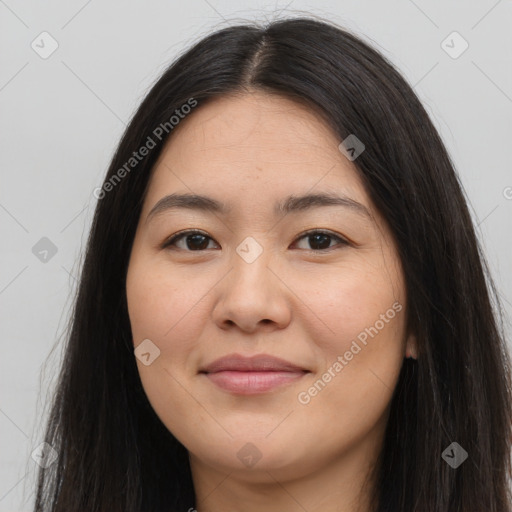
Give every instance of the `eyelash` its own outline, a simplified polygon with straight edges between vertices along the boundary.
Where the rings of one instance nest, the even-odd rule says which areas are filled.
[[[168,248],[174,244],[182,238],[186,237],[188,235],[197,234],[202,235],[213,240],[207,233],[197,230],[186,230],[174,234],[163,243],[161,247],[163,249]],[[320,234],[328,236],[339,241],[341,246],[347,246],[351,244],[344,238],[332,232],[323,230],[313,229],[301,234],[296,240],[297,241],[308,236],[315,234]],[[329,251],[337,247],[335,246],[324,249],[302,249],[310,252],[321,253]],[[208,249],[194,251],[186,249],[177,249],[187,252],[203,252]]]

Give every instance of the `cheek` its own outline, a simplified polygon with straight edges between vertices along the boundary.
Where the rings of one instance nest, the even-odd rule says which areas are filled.
[[[380,354],[388,350],[395,352],[400,350],[404,323],[404,298],[399,273],[392,274],[389,268],[366,261],[358,261],[353,263],[333,268],[321,275],[314,273],[304,273],[295,283],[297,294],[307,307],[308,320],[307,324],[316,335],[312,338],[325,355],[331,359],[350,350],[353,341],[358,340],[366,353],[376,352]],[[370,346],[369,340],[379,340]]]
[[[173,346],[175,341],[179,341],[176,348],[185,345],[189,341],[197,339],[196,330],[201,329],[201,319],[204,314],[201,299],[214,284],[214,280],[206,277],[196,282],[191,281],[175,270],[171,272],[159,269],[154,265],[144,265],[141,261],[140,265],[135,264],[130,270],[127,279],[127,297],[130,320],[135,343],[141,342],[145,337],[154,340],[163,352]]]
[[[184,436],[191,424],[187,421],[183,432],[183,416],[193,405],[185,384],[189,376],[189,372],[193,371],[194,354],[204,325],[206,313],[204,303],[200,300],[215,283],[211,278],[202,279],[193,285],[190,280],[174,270],[171,274],[152,262],[145,262],[141,258],[132,262],[127,276],[126,289],[129,315],[135,347],[147,338],[158,347],[159,355],[149,365],[145,365],[137,357],[136,362],[143,387],[147,397],[156,413],[171,432]]]
[[[321,415],[326,435],[339,436],[340,430],[350,436],[356,436],[367,432],[385,413],[397,381],[403,360],[402,352],[403,348],[405,319],[404,296],[399,273],[392,274],[388,268],[366,263],[356,264],[339,269],[315,284],[311,276],[300,293],[308,297],[307,304],[318,318],[312,331],[316,330],[315,344],[323,363],[314,378],[301,390],[302,394],[298,402],[312,415]]]

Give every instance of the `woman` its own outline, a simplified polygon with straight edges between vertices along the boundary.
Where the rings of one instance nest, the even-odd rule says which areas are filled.
[[[480,251],[462,189],[442,141],[412,89],[384,57],[350,33],[329,23],[308,19],[288,19],[263,27],[245,25],[223,29],[203,39],[172,64],[149,92],[123,136],[102,187],[93,192],[98,201],[71,323],[67,351],[45,439],[59,452],[58,460],[39,474],[36,511],[199,511],[240,510],[512,512],[509,490],[512,412],[510,360],[491,300],[498,300]]]

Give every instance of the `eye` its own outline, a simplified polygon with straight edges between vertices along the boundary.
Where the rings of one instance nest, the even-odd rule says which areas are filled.
[[[206,249],[208,245],[207,239],[214,240],[204,233],[200,231],[194,230],[189,230],[187,231],[183,231],[175,234],[165,241],[162,248],[166,248],[170,246],[175,246],[183,250],[196,251]],[[183,240],[181,239],[185,238],[186,248],[176,246],[177,242]]]
[[[195,230],[189,230],[176,233],[164,242],[161,249],[173,246],[179,249],[189,251],[200,251],[208,248],[209,243],[208,240],[214,240],[203,232]],[[308,240],[311,248],[304,248],[307,250],[318,252],[331,249],[330,242],[334,239],[338,241],[338,245],[350,245],[349,242],[340,236],[328,231],[320,230],[311,230],[302,234],[297,240],[306,239]],[[185,240],[185,247],[180,247],[176,244],[183,240]]]
[[[339,241],[339,245],[349,245],[349,242],[340,236],[328,231],[318,230],[310,230],[301,235],[297,240],[306,239],[308,240],[311,247],[311,249],[306,248],[306,250],[311,250],[317,252],[332,248],[330,245],[329,239],[335,239]]]

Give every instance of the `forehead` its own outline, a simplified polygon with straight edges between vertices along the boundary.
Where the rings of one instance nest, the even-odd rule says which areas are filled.
[[[167,142],[153,170],[147,198],[146,210],[165,194],[178,191],[215,196],[228,205],[248,198],[274,203],[286,195],[325,192],[341,192],[371,207],[355,167],[338,149],[339,139],[318,114],[301,104],[283,97],[256,92],[218,98],[198,107],[178,125]]]
[[[310,109],[290,99],[260,92],[253,92],[226,96],[211,100],[203,106],[199,105],[179,126],[167,143],[166,150],[175,156],[179,153],[197,149],[210,154],[232,155],[242,159],[245,154],[247,160],[256,154],[260,158],[264,158],[264,152],[270,152],[268,158],[277,155],[291,161],[300,160],[304,156],[332,158],[333,155],[339,157],[337,137],[321,118]],[[188,154],[188,159],[202,155]],[[327,147],[329,152],[325,154]]]

